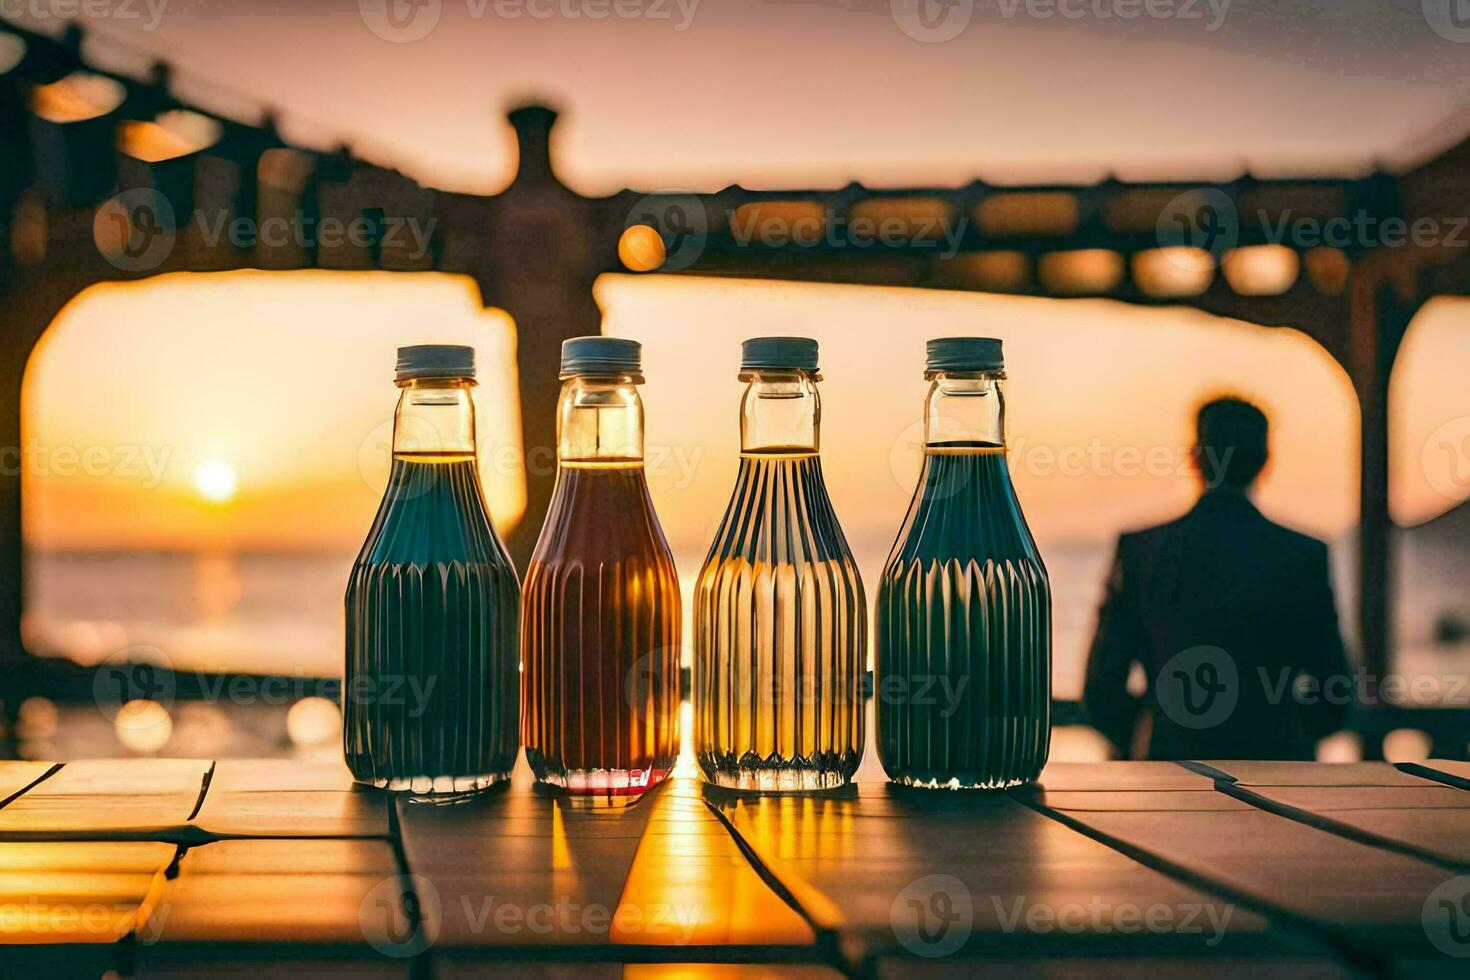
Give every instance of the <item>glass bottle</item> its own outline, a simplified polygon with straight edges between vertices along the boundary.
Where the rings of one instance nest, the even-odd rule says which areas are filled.
[[[558,472],[548,513],[526,574],[522,618],[522,736],[536,779],[560,788],[572,796],[612,805],[633,801],[668,776],[677,755],[681,597],[674,563],[651,502],[644,466],[641,345],[629,340],[588,336],[563,343],[558,420]]]
[[[369,534],[353,566],[346,594],[346,665],[343,695],[345,759],[356,780],[389,790],[449,795],[481,789],[509,776],[517,755],[519,582],[508,555],[490,522],[476,462],[473,347],[427,345],[399,348],[396,382],[401,391],[395,415],[391,471],[388,486]]]
[[[864,742],[862,682],[866,664],[866,606],[859,574],[828,497],[819,456],[820,409],[816,342],[805,338],[756,338],[743,344],[740,379],[748,383],[741,407],[741,458],[735,489],[697,583],[694,675],[695,754],[707,780],[728,788],[767,791],[817,790],[848,784],[860,763]]]
[[[1047,572],[1024,518],[1007,469],[1002,382],[1006,378],[1000,340],[980,338],[946,338],[928,343],[924,458],[918,486],[883,573],[877,606],[876,710],[879,755],[886,772],[896,783],[929,788],[1003,788],[1034,780],[1045,763],[1050,743],[1051,597]]]

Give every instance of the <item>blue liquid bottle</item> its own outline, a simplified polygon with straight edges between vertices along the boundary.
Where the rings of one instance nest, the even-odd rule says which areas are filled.
[[[473,348],[425,344],[399,349],[397,380],[401,393],[396,412],[389,484],[372,527],[351,572],[346,598],[346,670],[343,696],[345,758],[356,780],[386,789],[426,795],[463,793],[482,789],[508,777],[518,751],[518,643],[519,583],[507,553],[490,522],[476,463]]]
[[[1033,780],[1046,762],[1050,742],[1051,598],[1047,572],[1025,520],[1007,469],[1002,382],[1006,379],[1000,341],[982,338],[950,338],[928,342],[925,455],[918,486],[883,573],[876,614],[877,644],[875,690],[879,756],[886,771],[896,783],[929,788],[1004,788]]]

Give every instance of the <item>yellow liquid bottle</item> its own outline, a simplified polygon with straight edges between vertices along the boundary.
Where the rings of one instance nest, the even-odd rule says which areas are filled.
[[[866,664],[866,616],[863,585],[826,491],[818,453],[820,412],[816,342],[802,338],[756,338],[744,344],[741,378],[749,383],[742,402],[742,453],[736,487],[697,584],[694,676],[695,754],[707,780],[727,788],[762,791],[803,791],[836,787],[849,783],[860,762],[864,746],[862,680]]]

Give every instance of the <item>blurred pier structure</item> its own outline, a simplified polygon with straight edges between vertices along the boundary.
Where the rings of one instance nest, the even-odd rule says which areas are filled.
[[[265,113],[256,125],[218,117],[173,98],[165,64],[138,80],[87,66],[77,29],[53,39],[0,24],[0,446],[20,446],[20,384],[32,348],[61,309],[88,286],[176,272],[260,269],[440,271],[473,277],[486,304],[506,309],[516,321],[524,445],[529,453],[552,451],[559,344],[601,329],[591,285],[603,272],[659,272],[1110,299],[1126,303],[1191,307],[1214,315],[1303,330],[1343,366],[1354,383],[1361,410],[1361,472],[1356,645],[1371,675],[1388,671],[1392,647],[1393,531],[1388,508],[1388,380],[1400,343],[1415,313],[1434,296],[1470,294],[1470,263],[1463,222],[1470,213],[1470,140],[1463,139],[1404,169],[1356,176],[1130,183],[1110,179],[1092,185],[998,186],[976,181],[963,186],[872,190],[855,183],[835,190],[749,190],[736,185],[710,194],[624,192],[584,198],[558,181],[551,156],[554,110],[529,105],[508,114],[519,149],[519,173],[503,193],[489,197],[440,191],[352,156],[288,146]],[[0,477],[0,646],[18,667],[27,664],[19,629],[24,589],[20,474],[7,470]],[[1390,218],[1461,231],[1453,240],[1338,248],[1299,241],[1273,241],[1283,218],[1381,222]],[[215,229],[221,219],[367,221],[366,242],[259,242],[246,249],[206,233],[201,216]],[[552,477],[532,466],[526,516],[508,543],[523,568],[550,497]],[[410,219],[436,222],[429,254],[419,256],[392,229]],[[957,250],[936,247],[952,232]]]

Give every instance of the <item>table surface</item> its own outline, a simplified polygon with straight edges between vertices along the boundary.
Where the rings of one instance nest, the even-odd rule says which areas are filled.
[[[844,791],[804,796],[737,796],[705,787],[685,769],[636,805],[614,810],[576,805],[534,787],[521,769],[507,786],[449,806],[359,789],[338,762],[126,759],[0,765],[0,955],[54,975],[190,976],[207,963],[212,976],[313,976],[453,977],[493,970],[518,975],[943,975],[1134,976],[1162,971],[1291,976],[1470,975],[1470,764],[1435,760],[1413,765],[1204,761],[1050,765],[1037,785],[1004,794],[925,793],[866,778]]]

